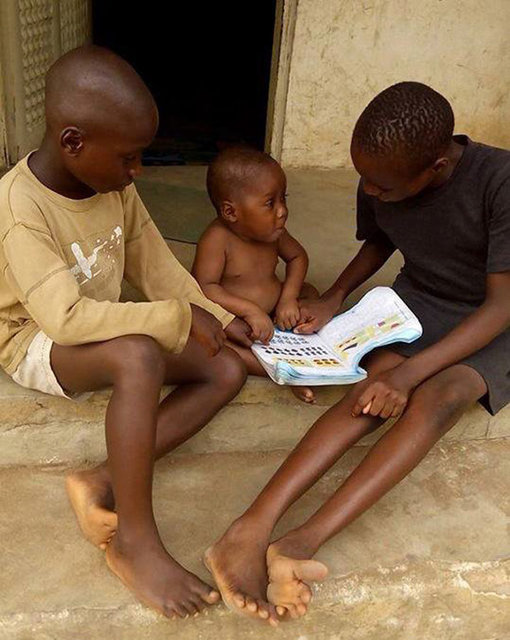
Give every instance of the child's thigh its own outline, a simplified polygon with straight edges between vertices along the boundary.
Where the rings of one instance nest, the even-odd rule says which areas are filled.
[[[165,363],[163,351],[156,341],[145,335],[128,335],[106,341],[73,346],[64,346],[53,343],[50,356],[52,369],[60,384],[65,390],[75,392],[94,391],[111,386],[117,380],[123,377],[134,377],[143,375],[149,378],[154,378],[154,384],[159,380],[163,383]]]
[[[394,352],[387,348],[382,347],[368,353],[361,361],[361,365],[367,372],[369,378],[394,368],[404,362],[406,358]]]

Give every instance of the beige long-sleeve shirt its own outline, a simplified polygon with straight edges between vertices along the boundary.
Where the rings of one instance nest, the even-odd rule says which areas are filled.
[[[0,180],[0,364],[10,375],[16,370],[37,331],[41,329],[58,345],[75,345],[111,339],[130,334],[144,334],[152,337],[166,350],[177,353],[183,349],[188,339],[191,323],[190,302],[198,305],[215,315],[225,327],[234,317],[205,297],[194,279],[174,257],[154,224],[133,185],[120,192],[100,194],[81,200],[70,199],[53,192],[38,181],[28,166],[27,156]],[[123,276],[145,296],[150,302],[119,302]]]

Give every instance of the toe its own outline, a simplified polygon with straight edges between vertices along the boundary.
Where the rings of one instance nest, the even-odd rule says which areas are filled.
[[[265,620],[269,619],[269,613],[267,605],[261,600],[257,600],[257,609],[259,617]]]
[[[188,612],[185,607],[181,604],[180,603],[176,603],[173,607],[178,616],[183,619],[187,617],[188,616]]]
[[[190,617],[200,612],[196,605],[192,599],[190,599],[184,602],[183,601],[183,606],[186,610]]]
[[[307,610],[307,608],[305,604],[301,602],[296,605],[296,609],[297,613],[300,617],[306,614]]]
[[[244,595],[238,592],[234,594],[232,599],[234,604],[239,608],[244,608],[246,605],[246,599]]]
[[[305,605],[309,604],[312,598],[312,594],[310,589],[307,584],[303,584],[303,588],[300,592],[299,597],[302,603],[306,604]]]
[[[276,608],[273,604],[269,603],[270,604],[266,603],[268,609],[269,615],[269,623],[273,625],[273,626],[277,626],[279,623],[279,616],[277,613]]]
[[[253,613],[257,612],[257,602],[252,598],[248,596],[246,596],[246,607],[249,611]]]
[[[313,560],[306,560],[296,563],[294,570],[296,576],[303,581],[311,580],[309,581],[321,581],[328,575],[328,568],[323,563]]]
[[[200,598],[206,603],[211,605],[219,602],[221,598],[219,592],[207,586],[207,589],[199,594]]]
[[[193,596],[193,602],[196,608],[198,613],[202,612],[205,608],[206,604],[203,599],[199,596],[195,596],[194,598]]]

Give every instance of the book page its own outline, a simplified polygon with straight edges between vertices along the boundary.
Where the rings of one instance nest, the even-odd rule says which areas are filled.
[[[329,322],[318,334],[348,368],[355,367],[361,355],[378,346],[401,340],[415,339],[421,335],[421,326],[417,318],[393,290],[388,287],[377,287],[365,295],[353,308],[341,314]]]
[[[334,355],[317,334],[307,335],[300,335],[275,329],[274,335],[268,345],[254,344],[252,348],[258,358],[268,363],[274,364],[279,361],[283,361],[295,367],[308,367],[318,369],[338,368],[345,369],[345,362]]]

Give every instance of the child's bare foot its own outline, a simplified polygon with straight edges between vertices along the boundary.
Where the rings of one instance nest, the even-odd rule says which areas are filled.
[[[323,580],[327,576],[328,570],[325,565],[317,561],[304,557],[302,553],[296,549],[295,545],[288,544],[284,538],[270,545],[267,551],[267,566],[269,581],[267,596],[268,600],[275,605],[279,615],[284,615],[286,609],[289,613],[290,617],[297,618],[305,614],[312,596],[310,588],[306,582]]]
[[[127,545],[116,534],[106,548],[106,560],[110,569],[142,603],[170,618],[185,617],[197,614],[207,606],[217,603],[220,599],[220,594],[193,574],[186,570],[171,557],[157,540]]]
[[[94,545],[104,549],[109,541],[115,533],[117,526],[117,515],[113,511],[113,496],[110,482],[106,467],[101,466],[94,469],[70,473],[66,479],[66,487],[69,498],[81,529],[86,538]]]
[[[315,394],[312,388],[303,386],[291,386],[291,390],[294,395],[300,400],[306,403],[311,404],[315,404],[316,400]]]
[[[224,602],[231,610],[251,618],[265,620],[275,627],[278,623],[275,608],[266,601],[266,594],[268,582],[266,564],[267,536],[258,533],[255,526],[238,521],[231,525],[223,537],[205,552],[204,561],[214,578]]]

